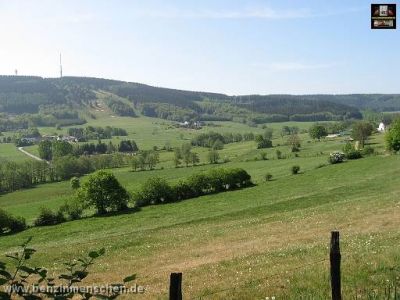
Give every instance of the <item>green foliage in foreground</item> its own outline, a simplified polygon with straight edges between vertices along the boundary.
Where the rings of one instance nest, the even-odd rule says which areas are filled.
[[[388,149],[392,151],[396,152],[400,151],[400,118],[395,121],[394,121],[386,134],[386,144]]]
[[[58,276],[58,278],[62,283],[57,286],[65,288],[59,289],[55,288],[55,279],[48,274],[48,270],[42,267],[32,267],[28,263],[37,250],[29,247],[32,237],[19,246],[22,250],[5,256],[12,261],[14,265],[13,269],[7,268],[5,262],[0,261],[0,287],[4,286],[4,290],[0,290],[0,299],[5,300],[10,300],[18,296],[29,300],[52,299],[62,300],[73,299],[77,296],[84,300],[89,299],[94,296],[103,299],[114,299],[119,296],[125,284],[136,279],[136,275],[132,275],[125,278],[122,283],[117,283],[110,286],[118,287],[107,292],[103,295],[77,288],[73,288],[89,276],[89,272],[88,268],[94,264],[94,261],[105,254],[105,249],[103,248],[97,251],[90,251],[87,256],[74,260],[63,262],[66,268],[65,273]],[[39,287],[44,285],[47,287],[53,287],[53,289],[43,289],[43,291],[37,292],[32,289],[33,286]]]

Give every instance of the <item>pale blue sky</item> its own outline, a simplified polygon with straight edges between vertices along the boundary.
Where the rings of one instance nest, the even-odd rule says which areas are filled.
[[[20,75],[59,76],[58,57],[62,51],[64,75],[91,76],[138,82],[173,88],[222,92],[231,94],[316,93],[399,93],[400,49],[400,30],[370,30],[370,2],[362,0],[291,0],[264,1],[260,0],[182,0],[110,1],[0,0],[0,74],[13,74],[16,68]]]

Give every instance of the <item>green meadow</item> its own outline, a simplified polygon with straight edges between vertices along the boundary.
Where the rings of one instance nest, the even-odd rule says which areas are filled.
[[[306,134],[300,134],[302,147],[296,158],[278,132],[284,124],[267,125],[275,129],[272,149],[258,150],[254,141],[228,144],[219,152],[225,163],[210,165],[206,162],[207,149],[197,147],[192,150],[200,155],[200,166],[175,168],[172,161],[173,152],[160,151],[160,163],[155,170],[133,172],[129,167],[110,170],[131,194],[148,178],[157,176],[175,182],[197,172],[217,167],[240,167],[249,172],[256,186],[246,189],[205,196],[176,203],[145,207],[135,212],[104,217],[88,217],[54,226],[30,228],[22,233],[0,237],[0,256],[12,251],[26,238],[33,236],[32,246],[39,251],[32,260],[35,265],[48,267],[53,274],[61,273],[63,260],[76,258],[92,249],[106,248],[106,254],[92,268],[87,282],[100,284],[118,281],[126,275],[137,273],[137,283],[146,287],[145,294],[134,297],[145,299],[168,299],[169,272],[183,272],[183,291],[185,299],[263,299],[274,296],[278,299],[291,299],[310,296],[314,299],[326,299],[330,296],[329,275],[329,240],[332,229],[341,232],[343,292],[347,299],[359,296],[366,299],[375,290],[383,295],[388,284],[399,280],[400,204],[398,196],[400,187],[400,156],[384,153],[383,135],[374,134],[368,143],[375,148],[375,155],[335,165],[328,164],[327,159],[331,151],[341,150],[344,144],[343,138],[313,142]],[[220,132],[262,132],[262,128],[252,128],[239,123],[224,122],[218,127],[190,130],[172,127],[170,122],[147,118],[123,118],[104,115],[90,121],[91,125],[123,127],[142,149],[149,149],[155,145],[161,148],[167,141],[176,146],[186,142],[200,132],[214,130]],[[34,188],[0,195],[0,207],[15,215],[24,216],[31,225],[42,206],[57,210],[73,192],[68,181],[39,185]],[[301,167],[300,175],[292,175],[290,169],[294,164]],[[292,123],[306,130],[312,123]],[[285,159],[277,159],[276,153],[278,149],[284,154]],[[263,177],[269,172],[274,180],[266,182]],[[32,153],[37,153],[36,146],[26,148]],[[267,160],[261,160],[261,152],[267,153]],[[8,144],[8,150],[11,154],[12,147]]]

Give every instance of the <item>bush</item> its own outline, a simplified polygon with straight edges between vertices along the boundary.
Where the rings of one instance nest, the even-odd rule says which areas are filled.
[[[194,191],[189,183],[183,180],[180,180],[173,188],[174,198],[177,200],[182,200],[191,198],[195,197],[195,195]]]
[[[10,232],[20,232],[26,229],[27,228],[26,221],[23,217],[11,217],[9,221],[9,226]]]
[[[267,155],[267,153],[265,152],[261,152],[260,155],[261,160],[268,160]]]
[[[273,175],[269,173],[265,174],[264,177],[265,181],[271,181],[273,177]]]
[[[294,175],[298,174],[300,170],[300,166],[296,165],[291,167],[291,171],[292,175]]]
[[[83,205],[79,200],[78,198],[74,198],[65,202],[63,206],[61,206],[59,212],[66,215],[68,220],[77,220],[81,218],[84,210],[84,206]]]
[[[362,154],[361,153],[359,150],[353,150],[351,151],[350,151],[345,154],[347,159],[351,160],[356,159],[358,159],[362,158]]]
[[[174,198],[174,192],[171,186],[167,182],[166,180],[158,177],[154,177],[147,180],[143,185],[139,192],[135,194],[134,200],[137,207],[145,206],[171,202]]]
[[[208,188],[208,179],[205,174],[193,174],[186,180],[187,184],[191,187],[192,191],[192,197],[196,197],[200,196],[204,194]]]
[[[373,148],[370,146],[366,146],[362,151],[362,155],[368,156],[369,155],[373,155],[375,152],[374,148]]]
[[[300,152],[300,148],[296,146],[292,146],[291,151],[291,152],[295,153],[293,152]]]
[[[355,149],[355,147],[350,143],[345,143],[347,144],[343,147],[343,151],[344,153],[346,158],[351,160],[353,159],[357,159],[362,158],[362,156],[361,151]]]
[[[56,213],[47,208],[42,208],[40,213],[39,215],[34,222],[35,227],[36,226],[49,226],[58,224],[62,223],[66,221],[63,215],[60,211]]]
[[[387,149],[391,151],[396,152],[400,151],[400,118],[398,118],[392,123],[390,128],[388,132],[387,132],[385,136],[386,144]]]
[[[6,233],[10,233],[19,232],[25,230],[27,227],[25,219],[21,217],[15,217],[1,209],[0,210],[0,234]]]
[[[329,160],[328,158],[329,163],[334,164],[340,163],[344,161],[345,157],[345,154],[341,152],[332,152],[334,153],[330,153]]]
[[[271,148],[272,146],[272,141],[268,139],[262,138],[261,138],[256,141],[257,143],[257,149]]]
[[[78,177],[74,177],[72,178],[71,178],[70,182],[72,189],[76,190],[77,189],[80,187],[80,181]]]
[[[277,159],[282,159],[282,152],[280,150],[276,150],[276,155]]]

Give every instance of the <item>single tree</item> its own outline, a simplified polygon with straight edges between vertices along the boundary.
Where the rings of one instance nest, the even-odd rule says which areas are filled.
[[[208,159],[211,164],[217,164],[220,156],[219,155],[218,151],[216,150],[210,150],[208,153]]]
[[[327,131],[325,126],[316,123],[311,126],[309,130],[309,134],[312,139],[316,139],[320,140],[322,138],[327,136]]]
[[[354,124],[352,128],[352,135],[351,133],[352,138],[359,142],[361,148],[363,148],[365,143],[365,142],[372,133],[374,129],[374,128],[371,123],[364,121],[359,121]]]
[[[88,180],[83,184],[78,193],[79,198],[83,199],[87,206],[95,208],[99,214],[103,214],[109,211],[120,211],[126,209],[129,198],[129,194],[120,184],[116,178],[112,173],[101,170],[94,173],[88,176]]]
[[[51,141],[47,140],[44,140],[40,142],[38,146],[39,157],[46,160],[51,160],[52,158],[52,145]]]

